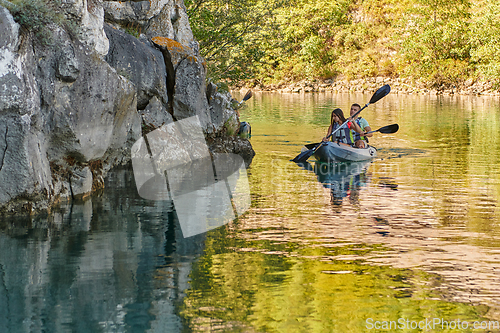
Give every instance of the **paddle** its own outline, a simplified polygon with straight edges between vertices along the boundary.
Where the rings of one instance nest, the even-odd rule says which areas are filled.
[[[391,124],[393,125],[388,125],[380,128],[377,130],[366,132],[365,135],[368,134],[378,132],[385,134],[390,134],[398,132],[399,126],[398,124]],[[321,143],[312,143],[311,144],[307,144],[304,146],[308,149],[311,149],[315,147]]]
[[[252,91],[250,90],[249,89],[243,98],[242,101],[235,105],[234,108],[235,111],[238,117],[240,117],[240,114],[238,110],[241,107],[242,103],[243,103],[252,97]]]
[[[239,106],[244,102],[251,98],[252,96],[252,92],[253,91],[249,90],[248,91],[243,98],[241,102],[238,103],[238,107]]]
[[[390,91],[390,85],[384,85],[375,92],[368,103],[357,112],[349,118],[354,120],[358,114],[365,108],[369,105],[374,103],[378,101],[382,98],[386,96]],[[325,142],[325,140],[313,148],[303,152],[296,156],[292,161],[296,163],[301,163],[306,162],[308,158],[312,156],[316,150],[320,148]],[[329,137],[332,136],[349,122],[349,120],[347,120],[341,125],[326,138],[328,140]]]
[[[376,132],[379,132],[385,134],[391,134],[396,133],[399,129],[399,125],[397,124],[391,124],[393,125],[388,125],[380,128],[377,130],[370,131],[365,133],[365,135],[368,134]]]

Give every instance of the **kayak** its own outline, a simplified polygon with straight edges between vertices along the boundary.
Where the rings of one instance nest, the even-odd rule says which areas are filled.
[[[314,156],[318,161],[325,162],[339,161],[344,162],[356,162],[369,160],[377,156],[377,152],[376,148],[368,145],[366,148],[357,148],[347,145],[335,142],[326,142],[320,147],[315,151]]]

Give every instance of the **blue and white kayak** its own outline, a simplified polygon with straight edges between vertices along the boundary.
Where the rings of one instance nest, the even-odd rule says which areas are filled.
[[[367,148],[358,148],[348,145],[336,142],[326,142],[320,147],[315,151],[314,156],[318,161],[325,162],[332,162],[336,161],[347,162],[356,162],[369,160],[377,156],[377,152],[376,148],[371,146],[367,146]]]

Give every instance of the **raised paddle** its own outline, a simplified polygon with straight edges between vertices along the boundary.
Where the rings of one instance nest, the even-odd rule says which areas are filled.
[[[233,107],[238,117],[240,117],[240,114],[238,110],[241,107],[242,103],[243,103],[252,97],[252,91],[250,90],[249,89],[241,101],[235,105]]]
[[[378,132],[385,134],[392,134],[397,132],[399,128],[399,125],[397,124],[391,124],[393,125],[388,125],[380,128],[377,130],[370,131],[365,133],[365,135],[368,134]],[[312,143],[310,144],[306,144],[305,146],[307,149],[311,149],[315,147],[320,143]]]
[[[368,103],[357,112],[348,119],[353,119],[365,108],[369,105],[374,103],[378,101],[382,98],[389,94],[390,90],[390,85],[384,85],[375,92]],[[312,156],[317,149],[323,145],[326,142],[322,142],[317,144],[315,147],[301,153],[291,160],[296,163],[301,163],[306,162],[308,158]],[[347,124],[350,120],[346,120],[345,122],[329,135],[328,135],[326,139],[333,135]]]
[[[243,98],[241,102],[238,103],[238,107],[239,106],[244,102],[251,98],[252,96],[252,92],[253,91],[249,90],[248,91]]]

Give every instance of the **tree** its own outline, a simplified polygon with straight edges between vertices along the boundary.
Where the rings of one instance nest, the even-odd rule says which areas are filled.
[[[400,54],[402,58],[402,65],[401,70],[404,74],[421,78],[436,86],[440,86],[444,84],[457,84],[469,75],[471,46],[469,42],[470,6],[469,0],[414,0],[412,5],[406,12],[401,22],[399,38],[400,46]]]
[[[473,11],[473,23],[471,26],[471,42],[472,46],[471,55],[472,61],[478,66],[478,74],[485,78],[500,81],[500,19],[500,4],[495,0],[485,0],[480,6],[476,6],[478,10]]]
[[[200,43],[200,49],[209,67],[209,75],[216,80],[224,79],[233,80],[247,79],[254,75],[254,64],[260,61],[264,54],[262,47],[266,29],[272,24],[272,17],[275,9],[286,4],[287,0],[272,0],[266,1],[254,0],[186,0],[186,6],[194,36]]]

